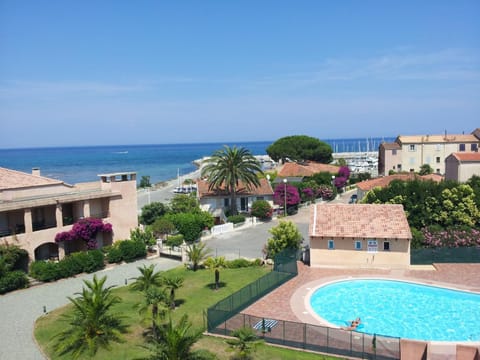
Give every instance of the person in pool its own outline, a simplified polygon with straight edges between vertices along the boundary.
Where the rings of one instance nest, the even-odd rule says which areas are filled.
[[[350,325],[349,327],[345,327],[342,329],[351,331],[356,330],[356,329],[359,325],[361,322],[361,321],[360,317],[358,317],[354,320],[350,321]]]

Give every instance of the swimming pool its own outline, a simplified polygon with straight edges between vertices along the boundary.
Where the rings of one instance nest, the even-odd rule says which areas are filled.
[[[360,317],[362,321],[357,331],[419,340],[434,341],[480,341],[480,294],[471,293],[400,281],[369,279],[361,279],[335,282],[321,287],[314,291],[309,300],[312,310],[319,316],[330,323],[337,326],[347,326],[350,320]]]

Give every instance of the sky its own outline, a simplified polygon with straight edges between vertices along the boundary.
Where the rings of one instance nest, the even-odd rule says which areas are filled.
[[[480,1],[405,0],[377,1],[362,0],[268,1],[216,1],[44,0],[0,0],[0,148],[63,146],[251,141],[268,141],[291,135],[306,135],[321,139],[359,138],[471,132],[480,125]]]

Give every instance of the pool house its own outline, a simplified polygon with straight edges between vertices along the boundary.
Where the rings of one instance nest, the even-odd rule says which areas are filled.
[[[402,204],[314,204],[311,208],[309,232],[310,244],[310,266],[315,267],[322,267],[387,268],[408,268],[410,264],[410,244],[412,236]]]

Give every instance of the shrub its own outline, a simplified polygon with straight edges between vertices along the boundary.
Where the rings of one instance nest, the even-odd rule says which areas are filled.
[[[264,200],[256,200],[252,205],[251,212],[252,216],[258,217],[259,218],[263,220],[269,219],[271,218],[273,213],[273,209],[268,201]]]
[[[145,257],[147,253],[146,247],[144,243],[140,241],[125,240],[118,243],[118,247],[120,251],[122,260],[128,262],[130,262],[138,258]]]
[[[228,222],[230,222],[234,224],[236,224],[240,223],[245,222],[246,218],[244,215],[240,214],[236,215],[232,215],[227,218]]]
[[[28,267],[28,253],[26,250],[22,249],[17,246],[13,245],[0,245],[0,258],[3,259],[5,268],[6,271],[23,270],[27,271]]]
[[[183,244],[184,240],[184,236],[181,234],[178,234],[174,235],[170,235],[165,242],[166,246],[168,246],[172,247],[177,246],[177,247]]]
[[[96,249],[98,246],[97,242],[96,237],[99,232],[108,233],[112,233],[112,225],[109,223],[103,223],[102,219],[92,218],[86,218],[80,220],[74,224],[71,230],[66,232],[57,233],[55,237],[55,243],[64,242],[77,240],[81,240],[85,241],[87,245],[87,249]]]
[[[105,267],[104,254],[99,250],[93,250],[86,252],[87,256],[84,269],[83,270],[84,272],[91,273],[102,269]]]
[[[232,268],[232,269],[248,267],[252,266],[252,262],[249,261],[249,260],[242,258],[238,258],[240,259],[230,260],[232,261],[227,261],[227,268]]]
[[[58,263],[42,260],[38,260],[40,261],[35,261],[31,263],[30,270],[30,275],[34,278],[40,281],[47,282],[54,281],[59,279],[63,277],[62,276],[60,271],[61,269]]]
[[[123,258],[122,257],[122,253],[118,246],[114,246],[108,251],[107,256],[107,261],[110,263],[118,263],[122,262]]]
[[[18,270],[8,272],[0,277],[0,294],[4,294],[4,293],[18,289],[24,288],[28,287],[29,280],[24,272],[19,270]]]

